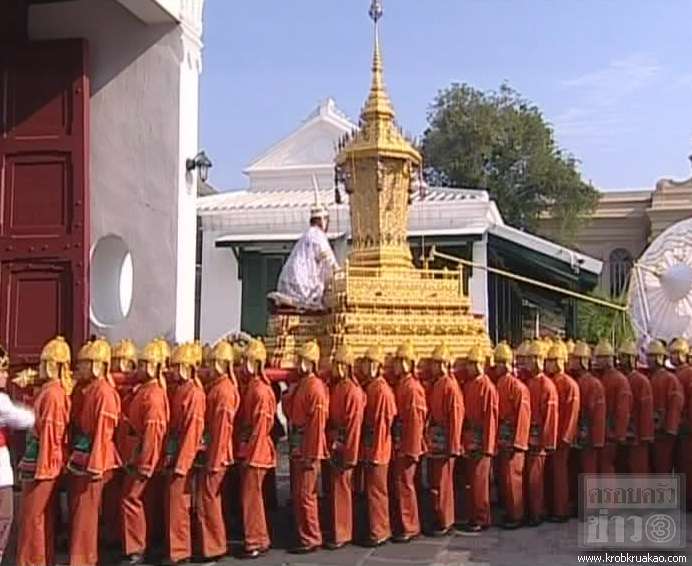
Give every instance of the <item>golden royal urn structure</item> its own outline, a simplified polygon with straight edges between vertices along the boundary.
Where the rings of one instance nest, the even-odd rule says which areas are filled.
[[[385,86],[378,25],[382,14],[381,2],[373,0],[370,10],[375,30],[371,88],[361,114],[359,129],[339,141],[335,165],[337,177],[349,195],[351,230],[351,245],[347,262],[334,276],[325,293],[325,311],[309,312],[273,311],[269,318],[266,341],[270,365],[277,368],[292,368],[295,363],[296,351],[308,340],[317,339],[322,353],[321,366],[326,366],[340,345],[349,345],[357,357],[362,357],[368,347],[378,344],[391,356],[402,342],[411,341],[418,355],[425,359],[436,346],[444,341],[454,357],[464,357],[472,345],[489,343],[483,319],[471,314],[469,297],[464,293],[462,269],[450,271],[415,267],[407,240],[409,208],[414,185],[422,164],[421,154],[403,134],[395,120],[395,113]]]

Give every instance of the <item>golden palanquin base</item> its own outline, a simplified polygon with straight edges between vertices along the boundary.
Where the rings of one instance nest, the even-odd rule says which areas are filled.
[[[325,296],[326,311],[318,313],[301,313],[283,310],[272,311],[268,324],[266,343],[271,367],[290,368],[295,366],[296,353],[304,342],[317,338],[322,354],[321,367],[328,367],[336,348],[342,344],[350,345],[357,357],[362,357],[369,346],[381,344],[388,355],[393,355],[397,347],[408,339],[413,343],[419,357],[426,358],[439,343],[445,342],[455,358],[465,357],[470,347],[479,342],[485,345],[489,343],[483,319],[470,313],[470,301],[464,293],[462,272],[411,268],[391,269],[364,268],[347,265],[336,274]]]

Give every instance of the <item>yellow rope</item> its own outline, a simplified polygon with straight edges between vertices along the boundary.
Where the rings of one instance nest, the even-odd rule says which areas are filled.
[[[536,280],[509,272],[504,270],[475,263],[471,261],[437,251],[433,245],[430,252],[430,259],[436,257],[480,269],[518,281],[530,284],[539,287],[602,306],[623,312],[627,311],[628,307],[593,297]]]

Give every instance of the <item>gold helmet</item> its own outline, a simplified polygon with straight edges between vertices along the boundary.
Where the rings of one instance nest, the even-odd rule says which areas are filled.
[[[681,337],[676,337],[671,343],[669,347],[669,354],[677,353],[683,356],[687,356],[690,350],[690,347],[688,341]]]
[[[42,349],[40,357],[41,361],[49,361],[61,364],[69,364],[71,360],[71,354],[69,346],[62,335],[57,337],[48,342]]]
[[[156,364],[164,364],[164,358],[163,353],[160,342],[157,340],[153,340],[146,345],[139,353],[139,360]]]
[[[365,358],[384,366],[385,360],[385,353],[383,347],[379,344],[377,344],[368,348],[365,354]]]
[[[90,353],[89,351],[93,340],[89,340],[82,345],[79,350],[76,357],[77,362],[90,361]]]
[[[316,340],[311,340],[304,343],[300,349],[298,355],[299,357],[315,364],[319,363],[320,355],[320,349],[318,344]]]
[[[659,340],[652,340],[649,345],[647,349],[647,355],[652,356],[666,356],[666,351],[664,344]]]
[[[502,341],[498,343],[494,351],[494,356],[495,362],[502,363],[506,363],[511,364],[513,360],[513,351],[509,345],[506,341]]]
[[[190,347],[191,349],[191,354],[193,358],[193,365],[198,368],[202,366],[204,359],[204,348],[199,341],[192,342]]]
[[[519,357],[528,357],[531,344],[531,340],[525,340],[517,347],[515,356]]]
[[[208,351],[208,359],[210,362],[217,361],[227,362],[231,364],[235,362],[235,354],[233,346],[227,340],[220,340]]]
[[[207,366],[211,363],[212,359],[212,346],[208,343],[204,343],[202,350],[202,365]]]
[[[179,345],[174,349],[171,358],[171,363],[174,365],[182,365],[195,366],[197,362],[197,350],[194,344],[188,342]]]
[[[592,357],[591,353],[591,349],[587,343],[583,341],[579,340],[575,344],[572,354],[573,357],[580,358],[586,358],[590,359]]]
[[[10,364],[10,359],[9,354],[5,347],[0,345],[0,371],[8,371]]]
[[[135,345],[133,341],[128,339],[124,339],[113,345],[112,350],[112,357],[115,359],[122,359],[130,361],[136,361],[137,357],[137,350]]]
[[[354,354],[352,350],[348,345],[342,345],[337,348],[334,358],[335,363],[340,363],[348,366],[352,366],[354,364],[355,358]]]
[[[410,362],[415,364],[416,360],[416,356],[415,349],[413,343],[409,339],[397,348],[396,357],[402,360],[406,360]]]
[[[637,356],[638,351],[636,343],[634,340],[624,340],[620,345],[618,349],[618,354],[625,355],[633,356]]]
[[[445,343],[441,343],[434,349],[431,356],[434,361],[450,364],[452,358],[451,353],[449,349]]]
[[[565,343],[560,340],[553,343],[553,344],[549,349],[546,355],[546,359],[549,360],[566,361],[568,357],[568,352]]]
[[[264,344],[261,340],[255,339],[251,339],[245,349],[244,355],[247,359],[253,362],[260,362],[261,364],[265,364],[267,360],[267,354],[266,349]]]
[[[593,353],[594,357],[613,357],[615,354],[612,344],[607,340],[602,338],[598,343],[594,349]]]
[[[166,364],[166,361],[170,360],[172,356],[172,352],[170,344],[162,337],[159,337],[154,340],[159,346],[161,353],[162,359],[162,363]]]
[[[533,340],[530,345],[526,354],[527,357],[535,357],[539,359],[544,359],[546,353],[545,348],[545,343],[541,340]]]
[[[484,363],[486,358],[485,351],[483,347],[479,344],[475,344],[477,345],[472,346],[469,351],[467,355],[467,361],[474,363]]]

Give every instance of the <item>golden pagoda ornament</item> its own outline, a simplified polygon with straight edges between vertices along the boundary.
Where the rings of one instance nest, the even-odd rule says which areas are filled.
[[[380,344],[388,355],[393,355],[400,343],[411,342],[420,357],[427,358],[437,345],[445,343],[454,357],[464,357],[472,345],[489,343],[483,319],[470,313],[470,301],[464,291],[462,269],[451,271],[414,267],[407,239],[409,208],[415,179],[421,168],[422,156],[396,124],[395,113],[384,83],[379,24],[383,12],[380,0],[372,0],[370,15],[374,23],[374,51],[370,92],[361,113],[359,128],[339,141],[335,165],[335,177],[344,185],[349,197],[351,228],[351,246],[347,262],[334,276],[325,293],[325,312],[309,313],[278,311],[271,314],[268,325],[267,345],[270,365],[283,368],[293,367],[297,350],[308,340],[317,339],[322,353],[322,365],[326,366],[341,345],[349,346],[357,357],[362,357],[368,347]]]

